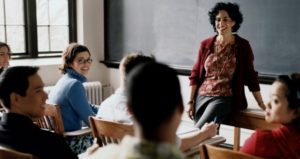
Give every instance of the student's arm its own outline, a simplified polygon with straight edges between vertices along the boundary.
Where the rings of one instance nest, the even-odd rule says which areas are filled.
[[[69,99],[70,104],[71,102],[72,107],[78,114],[85,124],[89,126],[89,116],[95,116],[95,115],[89,103],[86,95],[85,90],[83,86],[80,82],[75,82],[71,87],[70,91],[68,95]]]
[[[212,122],[210,123],[206,123],[199,131],[192,133],[187,134],[183,136],[180,136],[181,140],[180,150],[185,151],[194,146],[195,146],[204,140],[208,138],[210,138],[216,135],[218,127],[218,126],[219,125]]]

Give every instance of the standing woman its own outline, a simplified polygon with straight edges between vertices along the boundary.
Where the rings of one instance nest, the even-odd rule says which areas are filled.
[[[9,61],[11,57],[11,53],[10,55],[11,50],[8,44],[1,42],[0,43],[0,72],[1,74],[3,70],[9,66]]]
[[[62,66],[60,69],[63,75],[59,80],[51,91],[49,95],[49,102],[54,104],[58,104],[61,108],[61,112],[64,126],[66,132],[78,130],[82,129],[82,121],[89,127],[89,116],[95,116],[98,110],[98,108],[94,105],[89,104],[88,101],[83,84],[87,80],[86,76],[89,71],[92,62],[91,55],[87,47],[76,43],[71,43],[64,51],[62,56],[63,62]],[[86,148],[92,145],[93,137],[90,135],[78,139],[76,138],[72,138],[68,140],[71,148],[74,152],[78,154],[84,152]]]
[[[270,96],[270,100],[266,106],[265,113],[265,120],[270,123],[282,124],[282,126],[278,128],[271,131],[269,130],[256,130],[245,142],[241,150],[242,152],[266,158],[279,159],[300,159],[300,74],[294,74],[290,76],[285,75],[279,76],[271,86]]]
[[[197,60],[193,67],[190,77],[189,76],[191,89],[188,105],[189,105],[188,114],[190,118],[194,120],[196,127],[202,127],[207,122],[213,121],[221,123],[233,112],[237,112],[247,107],[247,103],[244,90],[244,85],[247,85],[249,89],[253,94],[257,103],[261,109],[265,109],[265,107],[261,96],[257,72],[255,71],[253,63],[254,57],[251,47],[248,41],[242,38],[236,34],[243,20],[242,15],[237,4],[228,2],[228,3],[219,2],[215,5],[208,14],[212,26],[217,35],[208,38],[202,41]]]

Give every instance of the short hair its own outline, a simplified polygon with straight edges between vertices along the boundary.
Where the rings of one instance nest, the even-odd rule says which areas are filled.
[[[9,53],[11,52],[10,46],[6,43],[2,42],[0,42],[0,48],[5,47],[7,48]]]
[[[10,96],[13,92],[18,94],[22,96],[26,96],[26,92],[29,86],[29,83],[28,78],[33,75],[37,73],[39,69],[39,67],[31,66],[13,66],[15,67],[10,67],[5,70],[4,71],[0,76],[0,99],[4,107],[10,109],[11,105],[10,100]]]
[[[123,78],[124,81],[126,77],[133,68],[138,65],[143,63],[150,62],[154,62],[155,60],[156,59],[152,56],[148,56],[144,55],[141,51],[136,51],[128,54],[121,60],[119,68],[120,70],[121,75]]]
[[[240,27],[240,26],[243,21],[243,16],[239,9],[239,5],[235,3],[226,2],[228,3],[222,2],[218,2],[220,3],[216,3],[216,4],[208,13],[211,25],[212,25],[215,32],[216,32],[216,27],[215,25],[216,17],[220,10],[225,10],[228,14],[230,18],[234,21],[235,21],[235,24],[232,29],[232,32],[237,32]]]
[[[63,51],[62,55],[63,63],[61,67],[59,69],[63,75],[64,74],[66,73],[66,69],[71,67],[68,66],[74,61],[74,60],[77,54],[81,53],[82,52],[86,51],[91,55],[89,50],[86,46],[75,43],[70,43],[67,48]]]
[[[183,111],[183,106],[179,80],[175,71],[171,68],[163,64],[155,62],[151,62],[142,64],[134,68],[129,74],[126,82],[127,86],[126,92],[128,99],[127,103],[129,108],[132,112],[135,119],[141,126],[145,130],[153,130],[157,129],[160,125],[170,119],[175,112],[176,108],[180,107]]]

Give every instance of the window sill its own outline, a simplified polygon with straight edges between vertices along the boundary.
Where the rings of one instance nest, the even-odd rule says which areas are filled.
[[[28,59],[16,59],[10,60],[10,66],[20,66],[22,65],[25,66],[23,65],[27,66],[25,65],[32,66],[45,66],[58,65],[62,64],[62,60],[61,57],[56,57],[58,58],[44,58]]]

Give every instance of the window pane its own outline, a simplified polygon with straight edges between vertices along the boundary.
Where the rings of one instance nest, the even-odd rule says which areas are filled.
[[[4,25],[4,11],[3,0],[0,0],[0,25]]]
[[[64,48],[68,45],[69,41],[69,31],[67,26],[53,26],[51,27],[50,28],[50,48],[51,46],[50,50],[53,51],[59,51],[64,50]]]
[[[22,26],[7,26],[7,42],[11,47],[13,54],[14,52],[18,53],[25,52],[25,44],[24,27]]]
[[[6,18],[6,24],[9,25],[23,25],[24,23],[24,19],[23,21],[24,16],[23,11],[24,13],[23,0],[5,0],[5,4]]]
[[[1,42],[5,42],[6,41],[5,37],[4,26],[0,26],[0,40]]]
[[[68,4],[67,0],[53,0],[49,1],[49,7],[50,21],[50,25],[68,25]]]
[[[37,25],[49,25],[49,19],[48,8],[49,10],[48,5],[48,0],[36,0],[37,17]]]
[[[49,51],[49,34],[48,27],[38,27],[38,51]]]

